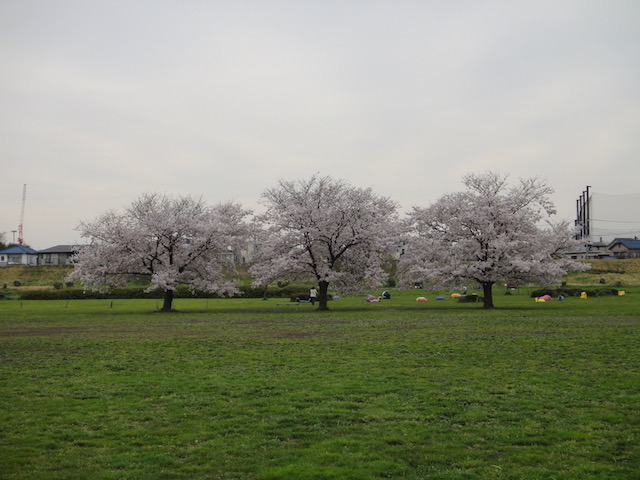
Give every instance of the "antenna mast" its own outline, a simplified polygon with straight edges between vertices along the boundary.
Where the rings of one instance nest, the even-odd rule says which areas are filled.
[[[20,223],[18,229],[18,241],[19,245],[23,245],[24,240],[23,235],[23,227],[24,215],[26,195],[26,189],[27,185],[25,183],[23,186],[22,203],[21,208]]]

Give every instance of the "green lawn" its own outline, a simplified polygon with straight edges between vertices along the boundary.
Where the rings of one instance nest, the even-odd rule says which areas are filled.
[[[496,310],[484,311],[479,305],[437,300],[428,292],[429,303],[415,303],[417,292],[393,292],[391,300],[369,305],[360,297],[330,302],[331,312],[314,312],[310,305],[288,306],[276,299],[176,300],[174,313],[155,314],[156,300],[0,301],[0,479],[389,479],[637,479],[640,465],[640,294],[536,303],[525,295],[496,296]]]

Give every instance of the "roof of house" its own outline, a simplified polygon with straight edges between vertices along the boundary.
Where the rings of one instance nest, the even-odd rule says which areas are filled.
[[[58,246],[51,247],[43,250],[39,250],[38,254],[39,253],[75,253],[79,250],[79,246],[77,245],[56,245]]]
[[[29,247],[22,245],[15,245],[0,251],[0,254],[28,254],[35,255],[39,252]]]
[[[640,241],[636,238],[616,238],[609,244],[609,248],[617,244],[620,244],[627,248],[631,250],[640,250]]]

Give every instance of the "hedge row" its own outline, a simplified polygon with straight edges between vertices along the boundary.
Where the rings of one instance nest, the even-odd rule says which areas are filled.
[[[70,288],[59,290],[26,290],[19,293],[21,300],[56,300],[79,299],[162,299],[164,294],[163,290],[144,291],[146,287],[119,287],[103,293],[85,290],[78,288]],[[272,298],[284,298],[291,297],[308,292],[311,286],[288,285],[284,287],[271,286],[267,288],[266,296]],[[192,293],[187,286],[180,286],[175,290],[174,298],[222,298],[218,295],[206,292],[198,292]],[[262,298],[266,295],[264,287],[258,288],[247,286],[240,286],[241,293],[235,294],[233,298]]]
[[[586,292],[587,296],[612,296],[618,295],[618,289],[606,288],[598,288],[594,289],[561,287],[559,288],[548,288],[538,289],[531,292],[531,297],[534,298],[540,297],[546,295],[553,297],[557,297],[561,295],[565,297],[576,296],[580,296],[582,292]]]

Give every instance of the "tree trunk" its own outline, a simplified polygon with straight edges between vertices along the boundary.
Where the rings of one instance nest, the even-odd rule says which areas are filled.
[[[484,299],[483,308],[488,309],[494,308],[493,300],[493,296],[492,292],[493,282],[482,282],[483,290],[483,295]]]
[[[172,309],[172,304],[174,296],[174,291],[172,290],[165,290],[164,293],[164,298],[163,305],[161,309],[162,312],[170,312]]]
[[[327,295],[329,282],[323,281],[319,281],[319,290],[318,295],[319,305],[318,310],[328,310],[328,300]]]

